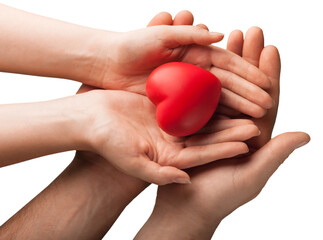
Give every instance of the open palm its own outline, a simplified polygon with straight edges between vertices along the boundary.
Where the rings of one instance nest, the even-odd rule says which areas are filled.
[[[262,133],[260,136],[249,141],[249,146],[253,148],[253,152],[247,155],[229,159],[222,160],[188,170],[192,180],[192,184],[185,186],[171,185],[159,187],[156,205],[157,210],[165,208],[176,214],[183,214],[189,210],[192,216],[202,219],[208,236],[206,239],[210,238],[220,221],[238,207],[249,201],[258,195],[271,175],[275,172],[280,165],[289,155],[295,149],[305,144],[309,141],[309,136],[303,132],[285,133],[271,139],[271,135],[275,120],[277,111],[277,104],[276,107],[268,111],[267,115],[261,119],[255,120]],[[265,73],[271,80],[274,86],[268,91],[278,104],[279,90],[280,58],[277,50],[274,46],[263,47],[263,35],[261,29],[257,28],[251,28],[248,32],[244,41],[240,32],[233,32],[230,37],[228,43],[228,48],[243,56]]]
[[[167,134],[160,129],[155,118],[155,106],[144,96],[138,94],[121,91],[94,90],[87,93],[87,97],[92,99],[91,106],[88,111],[93,117],[91,132],[94,151],[98,153],[113,164],[113,165],[129,175],[138,177],[146,181],[156,183],[160,185],[175,182],[184,183],[190,181],[187,173],[178,169],[188,168],[204,164],[219,159],[232,157],[247,152],[248,149],[244,141],[258,135],[260,130],[249,120],[226,119],[212,120],[213,127],[208,127],[207,131],[202,130],[194,135],[186,137],[174,137]],[[85,85],[80,92],[85,92],[89,90]]]

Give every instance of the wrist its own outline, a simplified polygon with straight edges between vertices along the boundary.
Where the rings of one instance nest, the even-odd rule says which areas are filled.
[[[66,98],[44,102],[19,104],[5,105],[1,106],[1,112],[3,116],[0,120],[2,138],[5,140],[0,143],[1,165],[8,165],[34,158],[50,154],[81,148],[85,147],[84,140],[79,136],[78,127],[78,122],[72,112],[70,112],[72,103],[71,98]]]
[[[84,49],[80,50],[83,54],[79,58],[84,60],[82,71],[82,73],[77,73],[77,80],[82,82],[85,84],[105,89],[113,89],[110,83],[106,81],[106,74],[113,65],[114,64],[116,54],[118,54],[118,47],[119,37],[120,33],[102,30],[93,30],[92,28],[88,34],[90,37],[85,40],[84,45]]]
[[[152,214],[148,220],[138,234],[137,233],[136,239],[147,239],[149,235],[149,239],[203,239],[211,239],[212,236],[217,226],[219,225],[220,221],[215,222],[211,219],[207,219],[201,216],[194,211],[193,208],[188,205],[185,206],[185,204],[180,206],[177,204],[169,201],[165,202],[160,201],[157,197],[156,204]],[[155,238],[151,238],[152,235]]]
[[[111,191],[113,191],[115,197],[119,198],[118,202],[123,202],[127,204],[142,191],[146,188],[149,184],[143,181],[133,177],[127,175],[119,171],[112,166],[107,160],[100,156],[92,152],[84,151],[77,151],[74,161],[88,169],[88,174],[95,178],[95,183],[102,193],[107,192],[106,198],[111,200]],[[109,189],[106,187],[109,186]]]

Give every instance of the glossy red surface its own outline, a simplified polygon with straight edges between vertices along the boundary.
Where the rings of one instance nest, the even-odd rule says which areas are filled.
[[[170,62],[162,65],[155,69],[150,75],[147,81],[146,88],[147,97],[156,105],[156,116],[159,126],[167,133],[174,136],[186,136],[192,134],[200,129],[209,121],[217,107],[219,101],[221,90],[221,83],[215,76],[208,71],[194,65],[178,62]]]

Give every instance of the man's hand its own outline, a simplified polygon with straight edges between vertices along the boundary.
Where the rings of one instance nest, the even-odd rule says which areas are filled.
[[[269,111],[265,118],[256,121],[263,134],[251,140],[250,145],[255,149],[254,153],[241,157],[219,161],[195,168],[188,171],[193,184],[184,186],[174,185],[159,187],[155,208],[150,218],[138,234],[137,239],[143,239],[147,236],[154,236],[156,240],[162,238],[173,239],[184,239],[189,238],[210,239],[221,220],[237,208],[257,196],[270,177],[290,154],[297,148],[306,144],[310,139],[308,135],[301,132],[285,133],[270,140],[277,110],[277,106]],[[271,46],[264,48],[262,31],[258,28],[252,28],[248,32],[244,41],[236,32],[232,33],[228,43],[228,47],[245,57],[256,66],[259,64],[259,69],[271,78],[273,85],[269,92],[278,104],[279,90],[280,59],[277,49]],[[236,39],[237,35],[240,40]]]
[[[83,152],[79,151],[70,165],[43,191],[5,223],[0,228],[0,239],[6,240],[21,239],[27,240],[42,239],[60,239],[77,240],[102,239],[124,209],[148,184],[140,180],[124,174],[118,171],[104,159],[98,155],[90,152]]]

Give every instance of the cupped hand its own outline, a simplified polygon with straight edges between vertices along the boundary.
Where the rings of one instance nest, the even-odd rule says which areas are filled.
[[[121,91],[98,90],[94,90],[79,95],[80,99],[78,101],[84,103],[82,106],[88,116],[88,126],[85,134],[89,140],[90,150],[97,153],[109,161],[116,167],[125,173],[139,178],[143,180],[161,185],[174,182],[181,183],[189,183],[189,177],[187,173],[178,169],[183,169],[205,164],[212,161],[219,159],[227,158],[248,152],[248,148],[243,141],[259,135],[259,129],[249,120],[213,119],[213,128],[209,128],[207,132],[203,131],[187,137],[175,137],[168,135],[159,128],[155,116],[155,106],[144,96],[138,94]]]
[[[302,146],[309,142],[310,138],[306,133],[298,132],[285,133],[271,139],[271,135],[277,112],[277,106],[268,111],[267,115],[263,118],[256,121],[262,133],[259,137],[253,138],[249,143],[254,152],[247,155],[219,161],[187,170],[192,179],[192,184],[183,186],[175,185],[170,185],[159,187],[155,208],[151,217],[138,235],[139,239],[154,228],[155,224],[163,223],[168,218],[168,225],[172,219],[176,219],[186,230],[181,232],[177,229],[177,234],[175,239],[180,239],[189,236],[196,236],[198,228],[199,239],[210,239],[216,228],[223,218],[240,206],[256,197],[260,192],[270,177],[290,154],[297,148]],[[266,74],[271,80],[273,85],[268,92],[278,104],[279,96],[280,58],[277,50],[274,46],[263,47],[263,35],[261,29],[253,27],[249,30],[244,41],[241,32],[234,31],[231,35],[228,42],[228,48],[233,51],[240,54]],[[165,235],[165,230],[164,234],[160,232],[160,236]],[[159,236],[157,230],[155,236]]]
[[[209,44],[222,40],[222,34],[210,33],[203,25],[195,26],[182,26],[192,24],[193,18],[189,12],[181,12],[172,20],[170,15],[166,13],[158,14],[150,23],[148,28],[125,33],[114,33],[109,35],[110,45],[103,47],[94,65],[91,78],[101,83],[99,87],[110,89],[125,90],[145,95],[145,86],[147,78],[153,69],[164,63],[172,61],[181,61],[197,65],[210,71],[216,75],[222,83],[223,87],[221,102],[222,105],[235,109],[245,114],[255,117],[261,117],[265,114],[266,110],[273,106],[273,102],[270,96],[262,88],[266,89],[271,86],[270,80],[257,68],[239,56],[229,51],[213,46]],[[167,26],[172,24],[181,26]],[[155,26],[160,24],[164,26]]]

